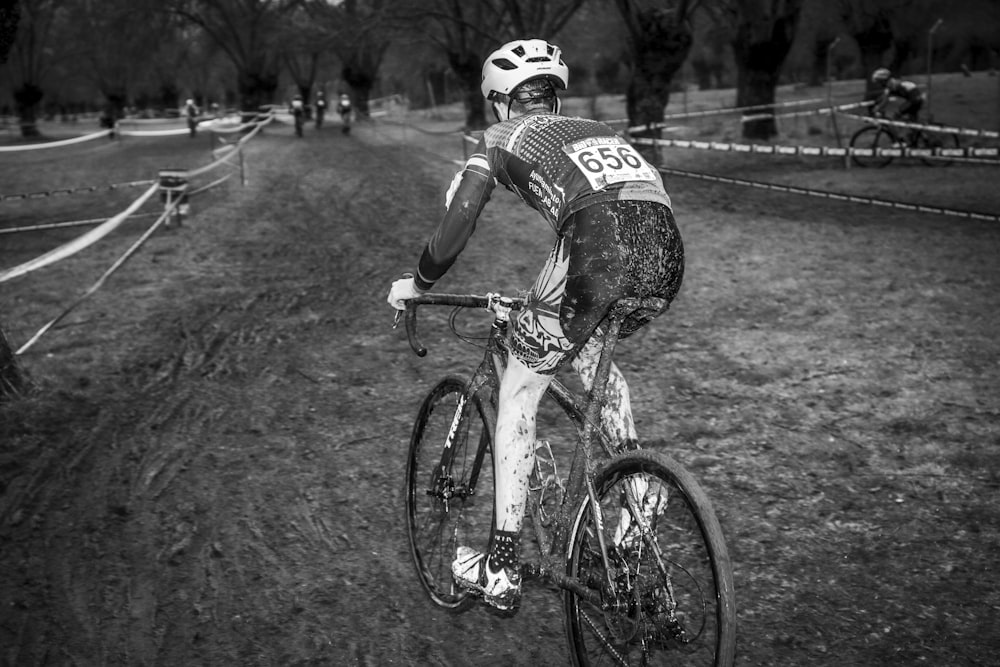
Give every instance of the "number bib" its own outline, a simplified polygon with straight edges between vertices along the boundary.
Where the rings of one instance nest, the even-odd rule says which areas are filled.
[[[563,150],[584,175],[594,190],[600,190],[611,184],[627,181],[655,181],[656,177],[652,168],[632,146],[617,136],[588,138],[565,145]]]

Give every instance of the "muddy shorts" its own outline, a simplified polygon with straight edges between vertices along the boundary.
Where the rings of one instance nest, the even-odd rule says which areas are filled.
[[[665,308],[654,311],[641,311],[629,316],[622,325],[621,336],[626,337],[663,312],[675,296],[682,282],[684,263],[682,242],[669,207],[655,202],[625,200],[598,203],[578,211],[567,219],[560,235],[529,295],[527,307],[519,312],[511,327],[510,346],[513,354],[529,368],[540,373],[554,373],[584,345],[605,318],[612,303],[622,297],[658,297],[665,300]]]

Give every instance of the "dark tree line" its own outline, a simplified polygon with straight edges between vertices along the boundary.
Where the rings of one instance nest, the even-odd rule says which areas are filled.
[[[479,91],[481,63],[490,50],[515,37],[536,37],[564,43],[571,20],[599,8],[612,12],[614,24],[591,26],[578,22],[572,30],[594,30],[620,41],[621,64],[627,69],[626,107],[632,127],[661,121],[680,68],[690,60],[702,81],[718,80],[723,52],[734,62],[738,106],[766,106],[774,103],[775,91],[796,40],[809,39],[814,84],[826,69],[831,46],[838,37],[854,44],[866,71],[880,65],[903,67],[921,51],[927,27],[938,16],[947,16],[950,44],[966,39],[966,47],[987,54],[1000,47],[1000,3],[992,0],[107,0],[0,0],[0,41],[11,53],[1,72],[26,136],[38,132],[35,121],[40,105],[87,99],[95,89],[113,114],[139,99],[177,105],[182,90],[202,98],[221,88],[227,90],[225,104],[251,110],[279,100],[282,77],[287,75],[307,102],[330,82],[319,73],[336,69],[340,83],[353,98],[355,108],[364,116],[391,46],[402,44],[424,60],[411,64],[421,78],[447,70],[462,90],[468,128],[482,127],[488,121]],[[772,118],[745,125],[747,138],[767,138],[777,131]],[[802,15],[810,16],[803,38]]]

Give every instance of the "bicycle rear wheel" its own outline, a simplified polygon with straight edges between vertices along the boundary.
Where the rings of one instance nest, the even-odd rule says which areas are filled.
[[[584,666],[613,665],[732,665],[735,652],[735,600],[731,565],[721,528],[705,493],[690,474],[669,457],[646,449],[618,455],[596,474],[595,485],[603,515],[604,533],[613,570],[614,593],[608,583],[589,500],[582,503],[573,526],[567,562],[567,575],[601,592],[602,606],[586,600],[569,590],[564,595],[567,634],[574,665]],[[626,500],[638,483],[653,510],[645,536],[635,526],[632,533],[621,530],[635,521]]]
[[[881,149],[891,149],[898,141],[890,132],[883,128],[874,126],[869,126],[860,129],[851,137],[850,144],[851,149],[869,149],[873,150],[873,155],[863,155],[852,152],[851,159],[857,165],[863,167],[883,167],[888,165],[895,156],[877,153]]]
[[[950,133],[944,133],[928,131],[920,131],[916,136],[916,148],[942,149],[960,148],[960,141],[958,135]],[[945,157],[937,157],[925,158],[921,157],[922,162],[930,166],[947,166],[953,164],[954,161]]]
[[[490,431],[475,400],[469,406],[462,379],[450,377],[443,380],[430,391],[419,410],[411,437],[406,476],[406,517],[410,551],[422,586],[436,605],[450,611],[462,611],[473,603],[472,595],[454,583],[450,568],[458,546],[463,544],[485,549],[491,534],[493,507],[493,472]]]

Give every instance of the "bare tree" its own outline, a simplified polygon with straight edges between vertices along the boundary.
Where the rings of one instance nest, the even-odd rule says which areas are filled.
[[[0,0],[0,64],[6,63],[8,54],[10,49],[13,45],[17,30],[17,27],[20,14],[20,4],[19,0]]]
[[[884,56],[891,48],[893,44],[892,16],[900,0],[839,0],[840,12],[849,34],[855,39],[860,52],[862,68],[866,75],[882,64]],[[876,95],[878,91],[868,82],[865,96],[870,98]]]
[[[481,91],[483,61],[490,51],[510,40],[524,38],[550,39],[560,31],[583,4],[584,0],[432,0],[421,5],[420,14],[432,25],[426,35],[443,53],[465,92],[466,127],[470,129],[482,128],[486,125],[485,104]]]
[[[172,8],[176,13],[202,29],[221,47],[237,70],[237,87],[242,108],[255,111],[260,105],[273,100],[278,87],[281,62],[281,50],[278,37],[283,33],[280,27],[290,12],[305,0],[172,0]]]
[[[106,114],[112,118],[122,118],[124,108],[133,101],[136,88],[140,81],[149,79],[163,47],[171,40],[170,14],[162,9],[159,0],[104,0],[98,5],[88,0],[64,0],[61,4],[66,14],[67,38],[80,74],[90,79],[106,100]]]
[[[286,32],[286,38],[281,40],[283,45],[281,51],[283,61],[304,101],[307,110],[310,109],[312,90],[315,84],[320,60],[329,47],[330,38],[326,30],[315,22],[304,6],[291,13],[289,22],[283,28]]]
[[[671,0],[667,2],[655,2],[636,0],[615,0],[626,27],[631,69],[631,76],[626,98],[626,107],[630,125],[635,126],[658,123],[663,120],[664,111],[669,99],[672,80],[690,52],[693,41],[692,35],[691,14],[697,3],[690,0]],[[636,132],[636,136],[659,136],[659,129]]]
[[[8,71],[22,136],[27,138],[39,136],[37,117],[39,105],[44,96],[44,82],[56,59],[56,46],[58,42],[56,32],[59,17],[56,10],[57,0],[21,0],[17,31],[8,55]]]
[[[799,18],[804,0],[712,0],[706,5],[718,23],[730,29],[737,72],[737,106],[762,108],[762,117],[743,124],[743,137],[750,139],[768,139],[778,133],[773,115],[773,107],[782,67],[794,41]]]
[[[332,3],[325,0],[310,0],[307,5],[310,13],[329,39],[332,50],[336,52],[341,62],[341,76],[350,88],[354,112],[364,116],[368,114],[370,93],[376,82],[379,68],[399,23],[399,17],[403,7],[408,5],[408,0],[343,0],[337,3]]]

